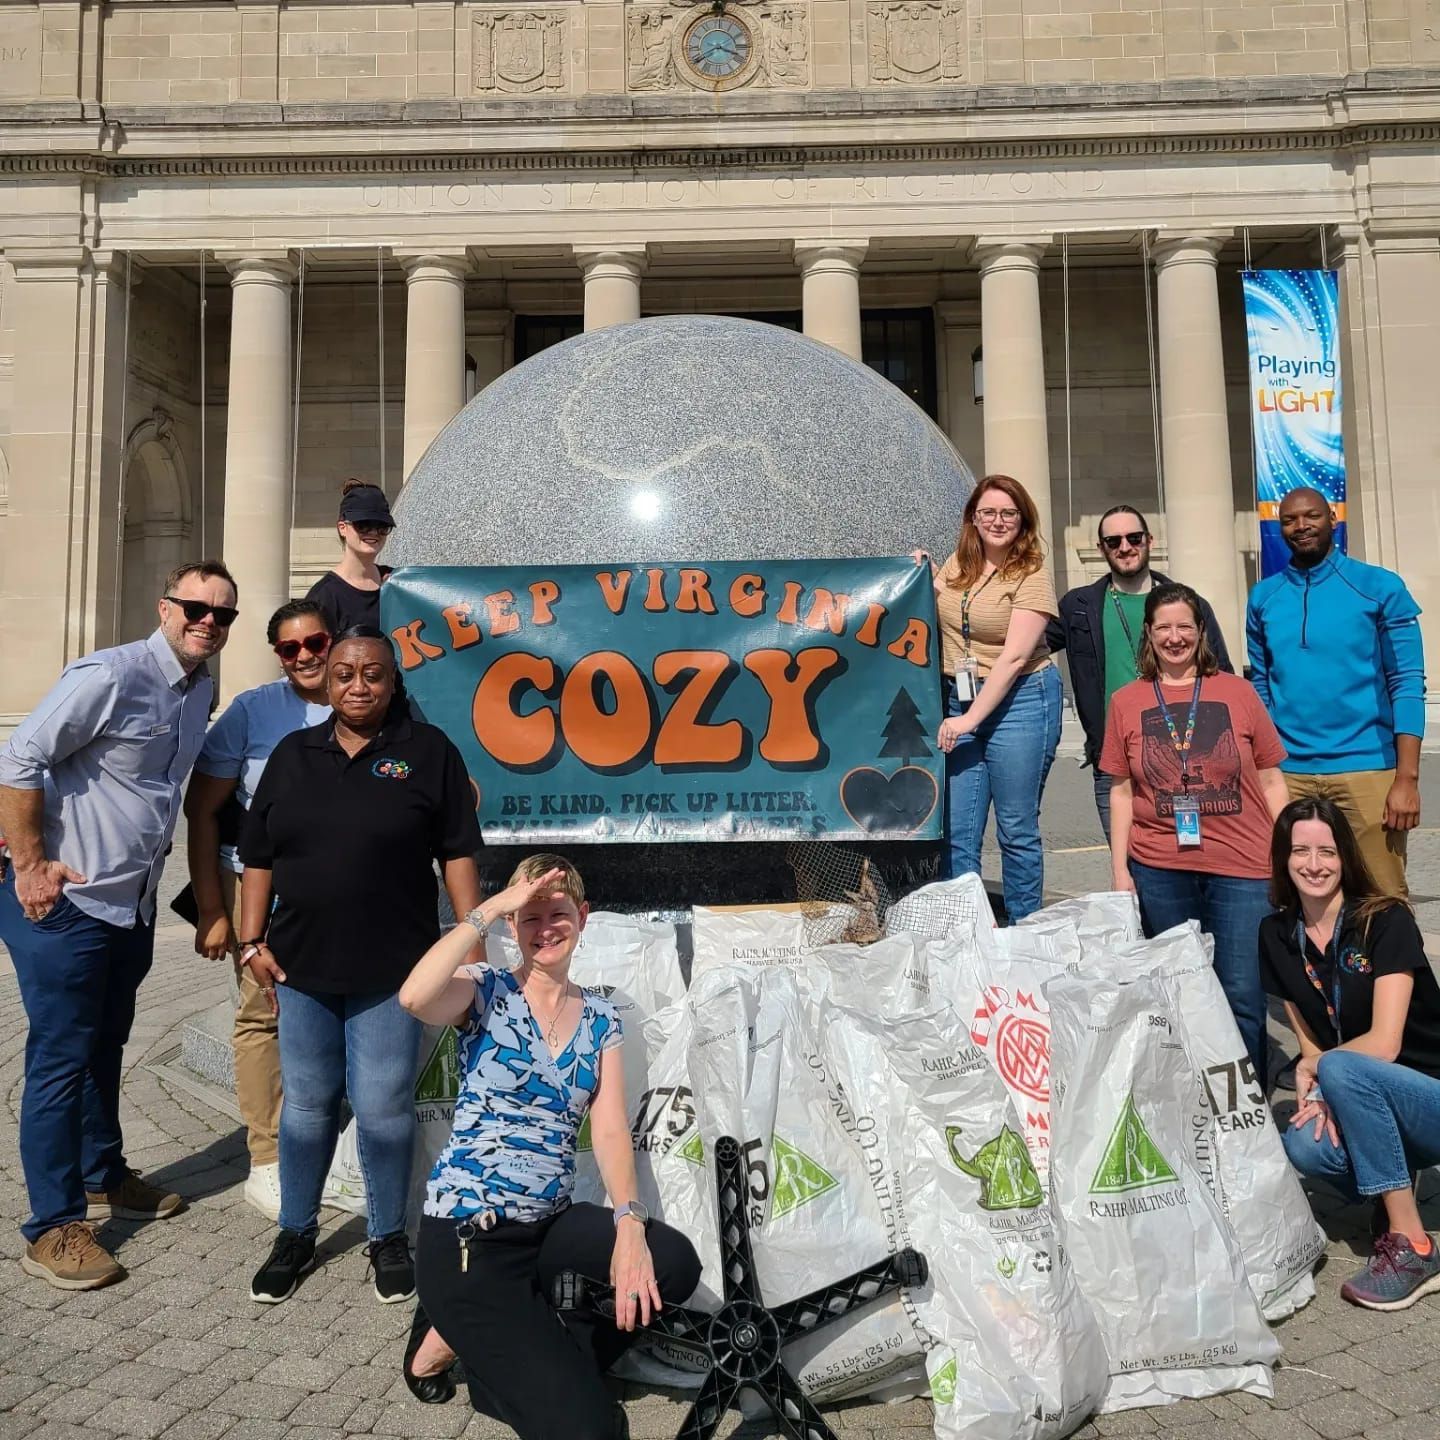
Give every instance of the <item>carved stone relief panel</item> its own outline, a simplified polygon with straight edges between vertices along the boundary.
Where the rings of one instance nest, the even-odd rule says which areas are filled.
[[[717,13],[712,2],[685,7],[662,4],[630,4],[626,13],[626,88],[632,92],[662,92],[692,87],[713,93],[743,87],[766,89],[806,89],[811,78],[809,6],[792,0],[733,0]]]
[[[476,94],[558,92],[568,90],[569,63],[567,53],[571,13],[564,9],[499,9],[475,11],[472,38],[472,84]]]
[[[950,0],[870,0],[867,9],[867,32],[870,82],[875,84],[914,86],[963,80],[966,69],[965,21],[963,4]]]

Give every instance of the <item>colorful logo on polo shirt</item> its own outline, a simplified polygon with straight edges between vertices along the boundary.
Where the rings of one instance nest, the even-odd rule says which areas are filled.
[[[372,766],[372,774],[380,778],[387,778],[401,780],[408,779],[412,772],[410,764],[404,760],[389,758],[376,759]]]
[[[1343,948],[1340,954],[1340,966],[1346,973],[1362,975],[1368,975],[1372,973],[1372,964],[1369,958],[1352,945]]]

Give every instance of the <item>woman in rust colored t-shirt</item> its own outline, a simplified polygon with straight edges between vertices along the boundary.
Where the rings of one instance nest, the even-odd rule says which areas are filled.
[[[1205,637],[1199,598],[1188,586],[1168,584],[1152,589],[1147,600],[1137,679],[1113,695],[1100,765],[1112,778],[1112,863],[1115,887],[1137,892],[1146,934],[1152,936],[1193,918],[1215,941],[1215,968],[1262,1084],[1265,1080],[1265,997],[1259,975],[1258,936],[1260,922],[1269,911],[1268,888],[1273,820],[1289,800],[1279,765],[1286,752],[1256,692],[1246,680],[1221,672]]]

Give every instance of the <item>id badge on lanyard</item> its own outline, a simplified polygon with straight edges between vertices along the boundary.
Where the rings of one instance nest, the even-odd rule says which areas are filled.
[[[966,656],[956,664],[954,680],[958,702],[963,704],[976,699],[980,686],[978,663],[973,656]]]
[[[1187,791],[1173,795],[1172,800],[1177,845],[1181,848],[1195,848],[1202,844],[1202,836],[1199,800]]]

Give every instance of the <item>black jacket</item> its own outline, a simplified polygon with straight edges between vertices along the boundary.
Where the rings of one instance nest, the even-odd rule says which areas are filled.
[[[1089,763],[1096,766],[1103,745],[1105,716],[1103,608],[1111,578],[1107,575],[1095,582],[1069,590],[1059,601],[1060,617],[1049,622],[1045,636],[1051,652],[1067,651],[1075,707],[1086,737],[1085,752]],[[1202,598],[1203,619],[1209,642],[1223,671],[1235,673],[1211,606]],[[1169,583],[1167,576],[1151,571],[1154,586]]]

